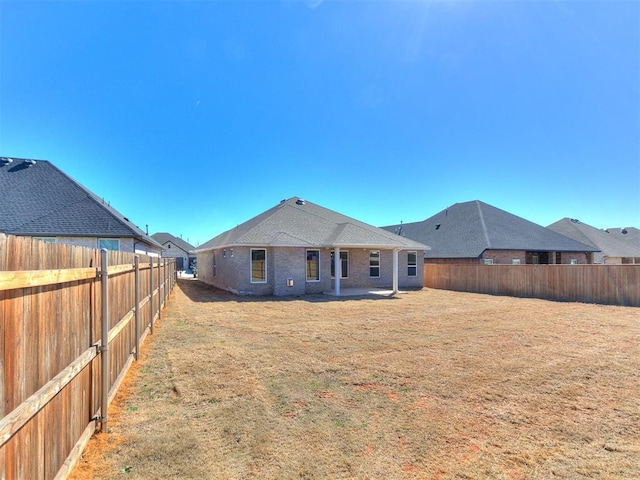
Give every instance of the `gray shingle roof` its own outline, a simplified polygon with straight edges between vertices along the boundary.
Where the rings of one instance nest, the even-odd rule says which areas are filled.
[[[155,240],[162,245],[166,247],[167,244],[171,243],[178,247],[186,252],[194,251],[195,247],[186,241],[178,237],[176,237],[166,232],[159,232],[152,235],[151,237]]]
[[[48,161],[39,160],[13,159],[9,164],[6,157],[0,157],[0,231],[9,234],[39,236],[78,236],[134,238],[161,249],[161,245],[152,239],[109,204],[65,174]]]
[[[593,246],[602,252],[595,255],[597,261],[601,261],[603,256],[612,257],[635,257],[640,258],[640,237],[636,228],[613,228],[601,230],[579,221],[575,219],[564,218],[546,227],[552,230],[579,241]]]
[[[241,224],[215,237],[199,247],[196,251],[235,246],[291,246],[342,247],[391,248],[424,250],[430,247],[410,239],[402,237],[309,202],[293,197]]]
[[[388,231],[397,231],[401,226],[401,234],[431,246],[431,250],[425,253],[425,258],[478,258],[486,249],[505,250],[550,251],[597,251],[593,246],[587,245],[480,201],[457,203],[423,221],[384,227]]]

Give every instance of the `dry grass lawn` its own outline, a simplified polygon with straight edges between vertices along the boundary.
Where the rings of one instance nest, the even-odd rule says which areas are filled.
[[[242,298],[211,289],[197,281],[181,280],[155,330],[110,410],[111,433],[95,435],[71,478],[316,479],[536,479],[567,478],[627,479],[640,477],[640,309],[479,295],[426,289],[395,297],[335,299],[324,295],[290,299]]]

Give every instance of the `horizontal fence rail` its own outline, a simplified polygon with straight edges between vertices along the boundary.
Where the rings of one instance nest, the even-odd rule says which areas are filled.
[[[108,407],[131,364],[138,356],[141,342],[152,330],[176,282],[176,260],[135,255],[127,252],[100,251],[44,242],[25,237],[0,235],[0,330],[3,340],[0,344],[0,479],[41,479],[64,478],[70,472],[93,433],[98,429],[106,431],[108,426]]]
[[[424,286],[431,288],[509,296],[538,298],[552,300],[628,306],[636,307],[640,306],[640,265],[528,265],[424,264]]]

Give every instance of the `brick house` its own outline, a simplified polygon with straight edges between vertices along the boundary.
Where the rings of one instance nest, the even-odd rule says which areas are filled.
[[[96,249],[100,248],[158,256],[163,247],[109,204],[61,171],[48,161],[0,157],[0,232],[18,236],[28,236],[47,242],[81,246]]]
[[[299,295],[324,293],[341,294],[341,289],[358,288],[391,288],[395,293],[400,288],[421,288],[423,283],[423,262],[419,261],[427,246],[364,223],[299,198],[290,198],[257,216],[213,238],[196,249],[199,280],[218,288],[244,295]]]
[[[605,264],[640,264],[640,237],[638,229],[633,227],[611,228],[601,230],[586,224],[576,219],[564,218],[551,224],[547,228],[600,250],[594,254],[594,263]]]
[[[593,255],[599,248],[585,244],[480,201],[457,203],[423,221],[384,227],[381,228],[429,245],[432,249],[425,251],[424,259],[425,263],[434,263],[467,264],[471,263],[492,264],[589,264],[593,262]]]

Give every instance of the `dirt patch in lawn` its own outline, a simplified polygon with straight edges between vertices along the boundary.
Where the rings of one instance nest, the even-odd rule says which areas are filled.
[[[339,298],[324,296],[285,299],[237,297],[211,288],[197,281],[180,280],[153,336],[148,337],[143,353],[109,411],[111,433],[94,435],[71,479],[154,478],[232,479],[253,478],[392,478],[463,479],[634,478],[640,471],[640,309],[479,295],[427,289],[388,297]]]

